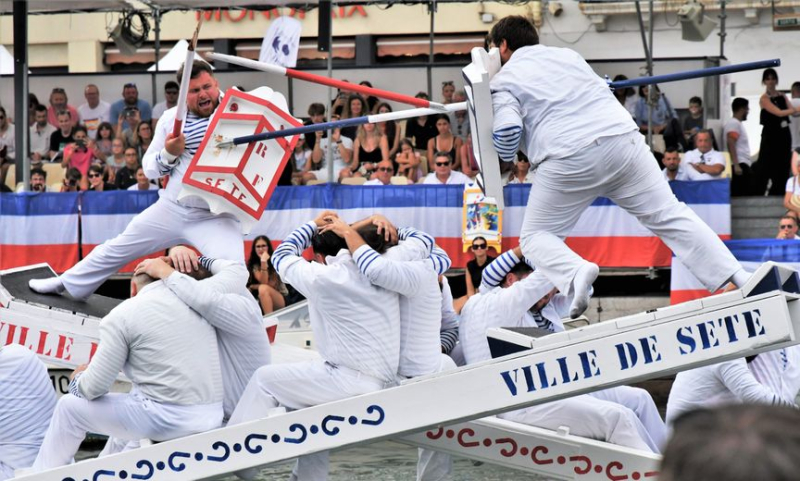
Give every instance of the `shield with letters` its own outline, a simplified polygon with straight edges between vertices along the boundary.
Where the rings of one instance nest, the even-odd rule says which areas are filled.
[[[283,95],[267,87],[261,87],[248,93],[235,89],[228,90],[211,120],[208,130],[184,177],[179,199],[191,196],[202,197],[208,204],[211,211],[217,214],[226,213],[232,214],[240,220],[243,234],[248,234],[251,228],[261,217],[280,175],[292,155],[299,136],[283,137],[237,145],[230,148],[219,148],[215,145],[223,139],[301,126],[301,122],[289,115],[286,101]]]

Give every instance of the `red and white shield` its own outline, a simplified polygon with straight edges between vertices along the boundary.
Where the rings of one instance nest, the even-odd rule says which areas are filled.
[[[190,196],[202,197],[214,213],[229,213],[237,217],[241,222],[243,234],[248,234],[251,228],[261,217],[282,171],[292,154],[300,136],[285,137],[222,148],[215,147],[218,142],[242,136],[302,126],[301,122],[287,113],[288,107],[283,95],[267,87],[261,87],[250,92],[242,92],[236,89],[229,89],[212,118],[206,134],[183,178],[183,186],[178,199]]]

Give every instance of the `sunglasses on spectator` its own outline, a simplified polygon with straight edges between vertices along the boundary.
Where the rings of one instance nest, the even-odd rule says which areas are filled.
[[[438,166],[448,166],[451,164],[448,162],[436,162],[435,165]]]
[[[445,86],[451,85],[450,86],[454,85],[454,81],[443,81],[442,84],[443,88]]]
[[[136,83],[131,83],[133,82],[124,84],[123,88],[137,88]]]
[[[89,174],[88,176],[89,178],[93,178],[102,177],[100,176],[102,175],[94,173],[96,174]]]
[[[381,172],[393,172],[393,168],[385,167],[381,167],[377,169],[377,170]]]
[[[65,89],[61,88],[53,88],[52,91],[52,93],[65,93]]]
[[[790,224],[782,224],[781,226],[780,224],[780,229],[789,229],[794,227],[794,225]]]
[[[487,244],[474,244],[471,246],[472,250],[482,250],[487,248]]]

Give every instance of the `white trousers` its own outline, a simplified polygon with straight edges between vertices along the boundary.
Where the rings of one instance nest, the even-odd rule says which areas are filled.
[[[36,472],[68,464],[78,450],[87,432],[107,435],[122,439],[137,439],[147,438],[159,441],[172,439],[210,430],[220,427],[222,419],[222,403],[193,406],[184,406],[165,404],[153,401],[138,393],[126,394],[111,393],[90,401],[68,394],[59,399],[53,417],[33,466]]]
[[[10,466],[7,465],[0,461],[0,481],[5,481],[14,478],[14,469]]]
[[[634,412],[648,433],[656,448],[655,452],[660,452],[665,447],[668,435],[666,425],[659,412],[651,395],[644,389],[627,386],[619,386],[617,387],[594,392],[587,394],[594,398],[619,404],[629,409]]]
[[[741,267],[714,231],[683,203],[677,200],[661,173],[641,134],[632,132],[628,134],[600,138],[569,159],[552,159],[541,163],[535,173],[520,235],[523,254],[563,293],[571,293],[571,284],[577,272],[586,262],[566,245],[562,239],[568,236],[584,211],[596,198],[603,196],[613,200],[618,206],[637,218],[643,225],[657,235],[711,292],[723,286]]]
[[[658,452],[658,448],[639,419],[633,411],[621,405],[584,395],[534,406],[497,415],[502,419],[556,431],[561,426],[568,427],[571,434],[650,452]]]
[[[61,280],[65,288],[73,297],[81,299],[88,297],[109,277],[130,262],[140,257],[183,243],[192,245],[207,257],[226,259],[244,263],[243,238],[238,220],[229,214],[216,215],[207,210],[183,207],[169,200],[159,199],[158,201],[139,214],[129,223],[124,232],[96,247],[91,253],[61,276]]]
[[[321,360],[298,363],[266,365],[258,369],[251,379],[241,397],[229,421],[228,426],[268,417],[270,410],[280,406],[295,410],[326,403],[380,390],[387,386],[386,382],[359,373],[349,369],[336,367]],[[327,479],[329,460],[328,451],[299,457],[290,479],[306,481],[321,481]]]
[[[447,479],[452,471],[452,459],[451,455],[428,449],[418,448],[417,481],[441,481]],[[438,372],[453,370],[457,368],[456,364],[450,356],[442,354],[441,361]]]

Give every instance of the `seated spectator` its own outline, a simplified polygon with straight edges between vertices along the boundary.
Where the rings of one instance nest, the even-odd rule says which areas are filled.
[[[38,453],[51,419],[57,399],[46,367],[30,349],[16,344],[10,344],[0,348],[0,480],[13,479],[15,469],[31,468]]]
[[[506,177],[505,179],[504,185],[517,184],[528,184],[532,183],[533,175],[533,171],[531,171],[529,159],[520,151],[517,155],[517,160],[515,163],[515,167],[510,176]]]
[[[148,122],[139,122],[136,127],[133,146],[137,147],[137,153],[141,159],[148,149],[153,138],[153,130],[151,126]]]
[[[629,112],[631,116],[635,118],[636,112],[636,107],[638,103],[638,97],[635,90],[631,86],[626,88],[617,88],[613,90],[614,96],[625,109]],[[620,82],[628,79],[628,77],[619,73],[613,78],[613,82]]]
[[[721,177],[725,169],[726,164],[725,159],[722,153],[713,149],[713,141],[711,132],[708,130],[701,130],[695,136],[696,149],[686,152],[684,156],[683,163],[689,165],[702,174],[706,174],[705,178],[715,179]]]
[[[125,165],[125,158],[124,154],[125,146],[123,139],[115,138],[112,142],[112,152],[106,161],[106,166],[113,175],[109,177],[109,181],[113,181],[117,171]]]
[[[47,183],[47,172],[42,169],[42,168],[32,168],[30,174],[30,186],[29,188],[31,192],[50,192],[51,190]]]
[[[442,81],[442,104],[449,104],[454,102],[453,97],[454,97],[455,89],[454,83],[452,80]]]
[[[381,122],[377,123],[378,131],[387,138],[387,142],[389,149],[388,159],[394,159],[399,149],[400,145],[399,127],[396,121],[392,120],[387,122]],[[378,103],[374,112],[377,114],[382,114],[389,113],[393,111],[390,105],[385,102]]]
[[[74,128],[70,118],[72,114],[68,111],[61,111],[58,115],[58,124],[59,128],[52,133],[49,142],[49,159],[54,162],[59,162],[63,160],[63,154],[66,146],[74,142],[73,133],[74,135]]]
[[[723,135],[731,160],[733,177],[731,181],[731,196],[737,196],[754,195],[752,164],[748,135],[743,124],[747,119],[749,112],[749,102],[743,98],[735,98],[732,103],[733,116],[724,124]]]
[[[708,176],[702,174],[692,167],[682,163],[676,146],[670,146],[665,150],[662,161],[665,167],[662,172],[666,181],[692,181],[709,180]]]
[[[79,121],[79,112],[71,105],[69,105],[66,93],[63,88],[55,87],[51,92],[49,101],[50,105],[48,108],[48,122],[55,127],[63,129],[61,123],[58,119],[58,115],[64,111],[69,112],[70,115],[69,120],[71,126],[74,127],[78,125]]]
[[[296,184],[302,184],[302,175],[310,169],[312,150],[308,149],[304,136],[301,134],[300,138],[295,146],[293,154],[286,166],[291,172],[291,180]],[[282,185],[279,181],[278,185]],[[312,136],[310,133],[308,136]]]
[[[450,156],[450,152],[438,152],[434,154],[434,172],[429,173],[425,178],[424,184],[442,185],[463,184],[471,183],[471,179],[460,172],[452,170],[452,160]]]
[[[78,107],[79,121],[86,128],[90,138],[94,140],[96,139],[99,127],[103,123],[107,123],[111,121],[110,112],[110,104],[102,100],[101,101],[99,89],[95,84],[88,84],[84,90],[84,95],[87,102]]]
[[[90,140],[86,131],[81,125],[74,129],[74,142],[67,145],[64,149],[62,164],[64,168],[74,167],[78,169],[84,177],[82,184],[82,189],[85,190],[89,187],[86,178],[90,166],[97,161],[98,157],[96,153],[93,141]]]
[[[312,103],[309,107],[308,111],[309,119],[304,121],[304,125],[316,124],[325,122],[325,106],[320,103]],[[317,139],[317,135],[309,134],[305,136],[305,143],[309,151],[313,151]],[[322,138],[327,138],[327,131],[322,131]]]
[[[347,102],[342,112],[341,119],[349,119],[367,115],[366,102],[360,94],[354,93],[349,95]],[[343,127],[341,130],[343,136],[348,137],[355,142],[360,126],[350,126],[348,127]]]
[[[421,116],[406,120],[405,136],[413,141],[414,149],[423,152],[427,151],[429,141],[438,135],[438,131],[435,124],[436,120],[434,116]],[[428,100],[428,96],[425,92],[420,92],[414,97],[418,98]]]
[[[303,175],[303,183],[306,183],[310,180],[318,180],[324,182],[331,182],[338,181],[342,176],[347,177],[351,176],[352,174],[348,165],[353,157],[353,143],[350,138],[342,136],[340,129],[334,129],[331,135],[333,143],[332,149],[333,163],[333,178],[330,178],[327,163],[324,161],[328,151],[328,145],[329,139],[322,136],[322,132],[315,132],[317,140],[313,149],[311,159],[310,168],[315,170],[310,170]]]
[[[775,239],[792,240],[800,240],[800,236],[798,236],[798,221],[796,217],[792,216],[783,216],[780,220],[778,233]]]
[[[115,133],[115,138],[121,138],[125,142],[126,146],[136,146],[138,141],[136,131],[138,125],[142,122],[139,110],[135,107],[129,107],[122,111],[122,112],[118,118]]]
[[[479,172],[477,160],[474,156],[471,133],[467,135],[460,149],[462,166],[461,172],[470,177],[474,177]],[[509,162],[501,162],[500,168],[501,172],[501,175],[510,175],[513,169],[508,166]]]
[[[140,160],[135,147],[127,147],[124,152],[125,162],[124,166],[117,170],[115,178],[115,184],[118,190],[126,190],[130,187],[136,184],[136,172],[140,165]]]
[[[36,472],[70,464],[88,432],[114,436],[133,440],[146,438],[158,441],[169,440],[220,427],[223,419],[223,391],[216,331],[196,311],[191,308],[162,281],[139,272],[131,279],[131,298],[124,301],[103,318],[98,349],[88,366],[84,365],[75,369],[68,394],[60,398],[33,466]],[[131,394],[110,393],[111,387],[123,368],[132,385]]]
[[[470,128],[469,117],[466,110],[452,111],[448,114],[450,119],[451,129],[454,135],[461,140],[462,144],[466,141],[467,137],[470,133]],[[467,99],[466,93],[462,90],[454,92],[453,101],[455,103],[465,102]]]
[[[29,127],[34,124],[35,118],[35,110],[37,106],[42,105],[38,100],[37,96],[33,93],[29,91],[28,97],[29,123]],[[46,105],[45,108],[46,110]]]
[[[113,141],[115,138],[113,126],[107,122],[102,122],[98,128],[97,132],[97,136],[95,139],[95,143],[97,151],[108,157],[113,154]]]
[[[111,113],[110,111],[111,122],[122,120],[122,129],[132,129],[136,125],[132,125],[128,122],[132,116],[129,112],[137,111],[137,121],[143,121],[150,122],[152,117],[150,104],[144,100],[138,98],[138,89],[135,83],[126,83],[123,87],[122,98],[111,105]]]
[[[366,101],[366,107],[365,112],[376,112],[376,107],[380,101],[378,97],[373,96],[369,96],[365,99]],[[373,88],[371,82],[364,80],[359,83],[360,86],[364,86],[366,87]]]
[[[271,262],[273,251],[272,243],[267,236],[258,235],[253,242],[247,265],[249,273],[248,288],[253,295],[259,302],[262,314],[268,314],[274,311],[285,307],[288,290],[277,274]]]
[[[435,153],[441,151],[445,151],[450,153],[450,157],[454,159],[453,166],[456,170],[461,170],[461,166],[460,151],[461,143],[460,139],[454,136],[451,130],[450,120],[447,115],[443,114],[436,117],[435,125],[437,129],[438,135],[428,141],[427,152],[430,172],[434,170],[433,159]]]
[[[89,191],[94,191],[99,192],[106,191],[117,190],[115,185],[104,180],[104,167],[99,164],[94,164],[90,166],[88,174]]]
[[[705,128],[704,124],[702,100],[700,97],[694,96],[689,100],[689,116],[686,117],[683,122],[683,132],[687,143],[688,149],[695,149],[695,143],[694,138],[699,131]]]
[[[657,85],[654,85],[655,95],[654,103],[652,113],[652,134],[663,135],[666,147],[675,146],[680,146],[684,151],[686,150],[685,141],[681,128],[677,119],[677,114],[670,104],[666,96],[661,93]],[[648,98],[649,86],[640,86],[639,91],[639,98],[634,117],[642,133],[646,134],[648,130]]]
[[[464,301],[477,293],[481,284],[483,272],[487,265],[492,262],[496,257],[489,255],[489,247],[485,238],[480,236],[473,238],[471,246],[471,250],[474,258],[466,263],[467,274],[465,278],[467,293]]]
[[[47,108],[42,105],[37,105],[34,112],[33,122],[29,129],[29,136],[30,158],[32,164],[39,164],[45,160],[50,160],[50,142],[51,136],[57,129],[50,124],[47,120]]]
[[[136,184],[132,185],[127,188],[128,191],[139,191],[158,190],[159,186],[155,182],[147,178],[141,166],[136,169]]]
[[[7,171],[14,164],[15,158],[15,130],[14,126],[9,120],[4,108],[0,106],[0,183],[5,183]]]
[[[353,158],[350,165],[350,169],[354,176],[357,176],[369,178],[379,162],[388,158],[388,141],[385,135],[382,135],[375,124],[368,123],[358,126],[358,134],[353,147]]]
[[[335,116],[342,117],[344,108],[347,103],[350,91],[343,89],[338,89],[337,94],[332,102],[331,107],[332,118],[334,114]],[[344,83],[348,81],[343,79]]]
[[[82,184],[84,177],[79,170],[73,167],[67,169],[60,192],[79,192],[86,189],[82,188]]]
[[[395,162],[397,165],[397,174],[408,178],[411,182],[415,182],[421,178],[422,178],[423,173],[420,167],[421,158],[419,153],[414,150],[412,142],[407,138],[403,138],[400,143],[400,149],[395,158]]]
[[[658,476],[659,481],[710,481],[725,480],[732,481],[755,480],[788,481],[796,479],[800,468],[800,429],[795,428],[800,424],[800,411],[783,407],[752,405],[742,405],[698,410],[677,420],[673,434],[666,447]]]
[[[369,186],[385,186],[391,184],[391,179],[394,173],[394,170],[392,162],[388,160],[383,160],[376,165],[375,175],[373,179],[366,182],[362,185]]]
[[[158,120],[163,114],[167,110],[176,106],[178,98],[180,85],[176,82],[171,80],[164,84],[164,94],[165,100],[153,106],[152,113],[152,124],[156,125]]]

